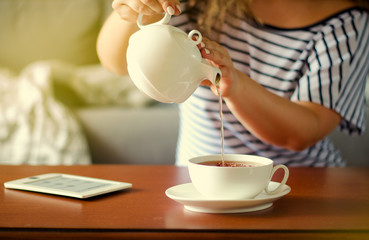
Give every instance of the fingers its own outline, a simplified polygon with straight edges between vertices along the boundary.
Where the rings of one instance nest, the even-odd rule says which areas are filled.
[[[220,89],[223,97],[230,96],[235,89],[236,83],[239,79],[238,71],[234,68],[232,60],[226,48],[222,47],[221,45],[214,41],[212,41],[204,37],[198,47],[200,49],[202,57],[208,60],[210,63],[219,68],[222,74],[222,78],[220,82]],[[210,87],[217,96],[217,90],[215,85],[211,84],[210,83]],[[203,81],[201,84],[204,86],[209,86],[210,81]]]
[[[180,5],[179,4],[179,0],[114,0],[112,3],[112,8],[120,15],[122,19],[134,21],[137,19],[137,15],[140,13],[144,15],[149,15],[160,14],[164,12],[164,11],[172,15],[177,15],[181,13]]]
[[[233,66],[233,63],[229,55],[228,51],[217,43],[206,38],[203,38],[202,42],[198,46],[200,50],[203,57],[211,61],[220,67],[224,66],[229,67]]]
[[[143,6],[145,6],[149,7],[153,12],[154,13],[162,13],[163,11],[162,5],[157,1],[155,0],[141,0],[141,4],[142,2]]]
[[[162,7],[165,11],[166,12],[171,15],[177,15],[181,13],[180,4],[179,0],[158,0],[158,1]]]
[[[121,16],[125,13],[131,15],[138,15],[136,14],[141,13],[144,15],[150,15],[157,14],[163,12],[163,11],[160,4],[155,0],[144,0],[148,3],[140,2],[142,1],[124,0],[114,0],[112,4],[113,9],[118,12]]]

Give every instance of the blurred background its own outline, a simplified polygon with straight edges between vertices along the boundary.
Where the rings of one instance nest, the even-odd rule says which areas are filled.
[[[49,165],[66,164],[114,163],[161,164],[173,164],[175,152],[178,124],[177,105],[159,104],[139,92],[127,76],[117,76],[107,71],[100,65],[96,52],[96,40],[100,29],[106,18],[112,11],[111,0],[0,0],[0,164],[45,164]]]
[[[111,0],[0,0],[0,164],[64,165],[100,163],[135,164],[175,164],[175,151],[178,132],[178,110],[176,104],[160,104],[150,99],[137,90],[128,76],[117,76],[107,71],[100,65],[96,52],[96,41],[100,28],[111,11]],[[369,133],[359,137],[350,137],[336,130],[331,136],[337,147],[341,150],[349,165],[369,165]]]

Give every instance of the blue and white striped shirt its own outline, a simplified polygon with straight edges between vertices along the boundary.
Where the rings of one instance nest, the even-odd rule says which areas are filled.
[[[361,134],[365,129],[365,81],[369,68],[369,49],[368,44],[369,38],[368,13],[358,8],[351,8],[336,14],[320,22],[304,28],[290,29],[278,28],[266,25],[258,26],[251,24],[245,19],[229,15],[221,29],[214,29],[219,35],[219,43],[228,50],[235,67],[275,94],[293,101],[308,101],[320,104],[339,113],[343,119],[340,125],[341,130],[350,134]],[[221,148],[219,112],[218,99],[209,88],[200,86],[192,96],[180,106],[180,128],[177,149],[177,165],[187,165],[187,160],[195,156],[220,153]],[[291,166],[344,166],[345,162],[327,137],[308,149],[296,152],[268,144],[253,136],[235,117],[223,102],[225,141],[225,153],[248,154],[263,156],[273,159],[276,164],[282,163]],[[195,28],[196,19],[191,19],[185,10],[181,15],[172,18],[171,23],[187,32]]]

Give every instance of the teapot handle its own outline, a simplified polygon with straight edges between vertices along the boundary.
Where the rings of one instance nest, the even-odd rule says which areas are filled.
[[[171,15],[167,13],[165,13],[164,17],[160,20],[154,23],[148,25],[156,24],[168,24],[169,20],[170,22],[171,16]],[[140,29],[145,26],[149,26],[142,23],[143,14],[140,13],[138,16],[137,20],[137,24]]]

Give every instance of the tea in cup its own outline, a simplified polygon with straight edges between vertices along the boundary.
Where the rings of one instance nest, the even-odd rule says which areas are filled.
[[[287,167],[283,165],[279,165],[273,166],[273,161],[268,158],[250,155],[232,154],[226,154],[223,156],[224,166],[222,160],[222,155],[209,155],[196,157],[189,160],[188,167],[191,180],[195,188],[203,195],[212,199],[230,200],[243,199],[251,199],[255,197],[264,190],[268,194],[277,194],[282,190],[289,176],[289,171]],[[274,189],[269,189],[268,186],[273,175],[278,169],[284,169],[284,177],[278,186]]]

